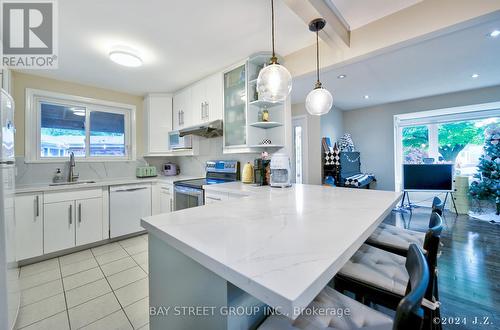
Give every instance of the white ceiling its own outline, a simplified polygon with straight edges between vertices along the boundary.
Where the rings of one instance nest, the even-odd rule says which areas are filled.
[[[59,70],[27,71],[31,73],[140,95],[150,92],[172,92],[246,57],[252,53],[270,49],[270,0],[264,0],[162,0],[66,0],[58,2],[59,10]],[[314,37],[302,20],[280,1],[276,1],[276,51],[281,55],[286,55],[314,43]],[[135,48],[141,53],[145,65],[138,68],[126,68],[111,62],[108,57],[109,50],[116,45],[123,45]]]
[[[344,0],[324,0],[333,8],[336,13],[341,15],[350,30],[354,30],[367,24],[404,9],[422,1],[423,0]]]
[[[343,110],[347,110],[422,97],[496,85],[500,85],[500,37],[492,38],[485,36],[490,32],[496,29],[500,29],[500,19],[492,21],[425,41],[355,63],[335,68],[322,74],[323,86],[332,92],[334,99],[334,106]],[[294,79],[292,94],[292,103],[299,103],[304,102],[306,95],[313,87],[315,79],[312,74]],[[472,73],[477,73],[481,76],[475,80],[471,78]],[[341,74],[347,74],[346,79],[340,79],[336,77]],[[369,95],[369,100],[364,99],[364,95]]]

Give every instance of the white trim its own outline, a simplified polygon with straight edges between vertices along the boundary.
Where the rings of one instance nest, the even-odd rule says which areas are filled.
[[[136,161],[136,107],[133,105],[79,96],[35,89],[26,88],[25,100],[26,104],[25,123],[25,163],[55,163],[64,161],[64,158],[41,158],[39,154],[40,122],[39,110],[37,106],[42,99],[47,101],[85,107],[87,111],[85,119],[87,128],[89,127],[88,123],[91,111],[97,111],[123,114],[125,117],[125,157],[91,157],[87,155],[91,150],[86,150],[87,154],[85,158],[78,158],[78,162],[97,162],[120,161]],[[90,143],[88,130],[86,132],[86,141]]]
[[[474,120],[490,117],[500,116],[500,102],[492,102],[488,103],[483,103],[479,104],[454,107],[423,111],[395,115],[393,116],[394,130],[394,157],[395,191],[401,191],[402,184],[401,180],[402,174],[402,142],[400,138],[403,127],[408,126],[427,125],[435,123],[440,123],[453,121]]]
[[[302,140],[303,145],[302,148],[303,152],[302,163],[302,184],[309,184],[309,155],[308,148],[309,144],[308,125],[308,115],[298,115],[296,116],[292,116],[291,120],[292,124],[291,126],[292,130],[292,144],[290,148],[292,151],[294,157],[294,161],[296,160],[294,144],[295,144],[295,136],[294,121],[303,121],[304,127],[303,125]],[[296,175],[296,168],[293,173]]]

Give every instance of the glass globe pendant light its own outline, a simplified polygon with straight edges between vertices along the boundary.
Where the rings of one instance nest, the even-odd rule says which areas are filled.
[[[274,0],[271,0],[272,24],[272,56],[270,60],[270,64],[260,70],[257,80],[257,88],[259,99],[274,103],[284,101],[288,96],[292,88],[292,79],[291,75],[287,69],[278,63],[275,53],[274,10]]]
[[[319,31],[323,29],[326,24],[325,20],[321,18],[317,18],[310,22],[309,27],[310,31],[316,32],[316,45],[317,43],[316,51],[317,73],[317,80],[314,89],[307,95],[306,100],[306,108],[308,112],[312,115],[322,115],[328,113],[332,107],[333,103],[333,98],[330,92],[326,89],[322,87],[322,83],[320,82],[319,73],[320,69],[319,68]]]

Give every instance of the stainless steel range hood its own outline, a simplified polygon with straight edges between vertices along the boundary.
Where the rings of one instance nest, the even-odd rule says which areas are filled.
[[[208,138],[218,137],[223,135],[223,120],[216,120],[205,124],[194,126],[189,127],[179,130],[179,136],[182,137],[188,135],[193,135],[200,136]]]

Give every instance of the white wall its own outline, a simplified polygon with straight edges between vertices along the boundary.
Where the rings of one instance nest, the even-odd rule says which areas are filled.
[[[382,105],[343,112],[343,124],[346,132],[351,133],[356,147],[361,153],[361,171],[374,173],[377,179],[376,189],[385,190],[394,190],[394,145],[393,116],[397,114],[468,105],[490,102],[500,101],[500,86],[484,88],[422,98]]]
[[[343,111],[336,108],[332,108],[328,114],[321,116],[321,137],[330,137],[333,145],[334,142],[338,141],[340,137],[344,134],[343,115]]]

